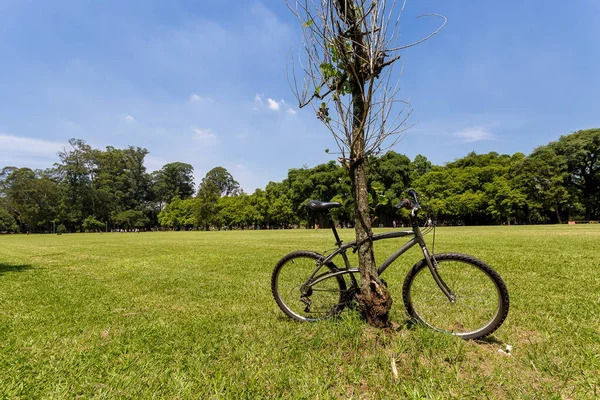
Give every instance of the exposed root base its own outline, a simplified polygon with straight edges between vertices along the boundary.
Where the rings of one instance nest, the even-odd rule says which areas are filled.
[[[390,326],[389,315],[389,311],[392,306],[392,299],[386,287],[382,284],[377,283],[375,280],[371,280],[368,292],[361,290],[361,292],[357,297],[361,307],[361,311],[365,317],[369,325],[379,328],[386,328]]]

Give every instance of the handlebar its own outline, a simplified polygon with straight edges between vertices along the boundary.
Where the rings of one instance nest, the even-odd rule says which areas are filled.
[[[413,189],[408,190],[404,192],[408,194],[413,198],[411,199],[403,199],[397,206],[396,204],[396,208],[403,208],[412,209],[411,215],[414,217],[420,208],[420,205],[418,200],[418,196],[417,192]]]

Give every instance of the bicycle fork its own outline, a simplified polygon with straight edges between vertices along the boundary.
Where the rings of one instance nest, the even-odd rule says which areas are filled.
[[[443,280],[438,272],[438,265],[433,255],[430,255],[425,245],[421,245],[424,257],[426,261],[431,274],[434,280],[438,286],[451,303],[455,303],[456,299],[455,295]]]

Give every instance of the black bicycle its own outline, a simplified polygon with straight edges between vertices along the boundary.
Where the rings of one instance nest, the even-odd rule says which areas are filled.
[[[406,310],[413,319],[434,329],[467,339],[477,339],[490,334],[500,327],[506,318],[509,310],[509,293],[500,275],[484,262],[472,256],[456,253],[429,254],[423,235],[428,231],[421,231],[417,217],[421,208],[415,190],[408,190],[411,199],[404,199],[396,208],[409,208],[412,230],[398,231],[371,235],[369,240],[375,241],[409,236],[413,237],[384,261],[377,269],[380,275],[397,259],[409,249],[416,245],[421,247],[424,258],[412,267],[404,280],[402,296]],[[355,252],[363,243],[351,242],[344,245],[338,234],[329,210],[341,206],[340,203],[311,200],[307,205],[313,211],[326,212],[338,247],[329,255],[303,250],[285,255],[275,266],[271,280],[272,293],[280,309],[292,319],[300,321],[315,321],[337,315],[354,302],[356,294],[360,291],[356,275],[360,270],[351,266],[346,252],[351,249]],[[333,262],[340,255],[345,265],[341,269]],[[435,228],[428,224],[428,230]]]

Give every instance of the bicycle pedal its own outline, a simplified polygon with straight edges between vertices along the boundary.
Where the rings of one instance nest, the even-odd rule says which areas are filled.
[[[300,300],[300,301],[306,305],[304,312],[308,313],[309,311],[310,313],[310,309],[312,302],[311,300],[305,297],[301,297]]]

